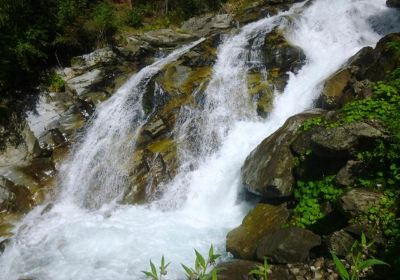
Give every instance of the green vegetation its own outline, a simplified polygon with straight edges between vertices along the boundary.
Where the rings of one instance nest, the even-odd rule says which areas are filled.
[[[297,188],[295,189],[294,196],[298,202],[294,210],[294,215],[292,219],[292,223],[297,226],[304,228],[313,224],[324,217],[325,215],[321,210],[321,204],[328,202],[334,202],[344,190],[336,187],[334,183],[335,176],[328,176],[322,180],[313,182],[313,181],[306,182],[300,181],[297,182]]]
[[[65,86],[65,83],[63,79],[59,74],[54,73],[49,77],[48,82],[48,84],[49,90],[56,92],[60,92],[64,90]]]
[[[146,276],[147,277],[153,280],[162,280],[162,277],[166,275],[167,273],[167,269],[170,263],[166,264],[165,265],[165,260],[164,256],[162,256],[159,268],[159,272],[156,267],[150,259],[150,266],[151,270],[149,271],[142,271]]]
[[[250,279],[264,280],[268,280],[268,275],[270,271],[270,270],[267,258],[265,256],[263,265],[259,265],[255,268],[249,272],[249,276],[253,278]]]
[[[207,260],[196,250],[195,251],[196,259],[195,257],[194,267],[189,267],[183,264],[181,264],[184,270],[187,280],[217,280],[218,278],[217,274],[219,270],[215,266],[216,262],[220,255],[214,253],[214,249],[212,245],[209,250]],[[166,264],[165,263],[164,255],[161,260],[160,266],[158,270],[150,259],[150,271],[143,271],[147,278],[154,280],[162,280],[162,277],[167,274],[167,270],[166,270],[170,263]]]
[[[166,27],[172,24],[178,24],[183,20],[211,9],[218,10],[223,0],[140,0],[134,1],[90,0],[0,0],[0,91],[2,96],[11,99],[24,99],[28,93],[34,93],[34,88],[40,83],[46,83],[46,76],[43,69],[56,65],[68,65],[71,57],[91,51],[95,48],[114,43],[117,34],[124,32],[139,32],[152,29]],[[132,7],[126,3],[132,2]]]
[[[356,160],[360,161],[363,167],[351,187],[360,188],[366,188],[372,191],[382,193],[380,204],[372,207],[365,213],[348,222],[366,226],[371,235],[384,237],[386,241],[383,250],[380,255],[384,260],[392,264],[392,268],[389,273],[397,276],[399,272],[397,268],[400,263],[400,255],[398,249],[400,245],[400,126],[399,120],[400,116],[400,67],[391,73],[387,73],[387,79],[376,83],[374,87],[372,96],[361,100],[352,101],[339,110],[334,118],[328,120],[319,117],[305,122],[299,130],[303,132],[319,126],[328,129],[337,127],[345,124],[360,121],[373,122],[377,125],[382,127],[387,136],[378,141],[369,143],[357,153]],[[293,224],[302,227],[310,227],[325,216],[320,207],[324,203],[329,202],[334,206],[340,194],[346,189],[337,186],[333,176],[329,176],[317,181],[305,182],[299,181],[295,190],[295,198],[297,202],[292,220]],[[343,274],[341,279],[359,279],[358,276],[347,276]],[[302,165],[304,158],[296,158],[297,166]],[[390,46],[398,48],[398,43]],[[308,157],[313,155],[304,155]]]
[[[366,237],[363,233],[361,237],[361,242],[357,241],[352,245],[350,256],[350,265],[351,267],[350,272],[333,252],[331,253],[337,270],[342,280],[358,280],[364,275],[365,271],[372,267],[376,265],[387,265],[387,263],[377,259],[373,258],[365,259],[365,258],[369,253],[368,251],[373,244],[373,242],[367,243]]]

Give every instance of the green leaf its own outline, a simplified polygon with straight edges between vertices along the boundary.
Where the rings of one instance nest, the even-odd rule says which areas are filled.
[[[157,276],[157,270],[155,266],[151,260],[150,259],[150,263],[152,274],[156,276]]]
[[[217,280],[218,279],[217,274],[217,270],[214,269],[211,273],[211,280]]]
[[[214,249],[212,244],[211,244],[208,255],[209,260],[211,260],[213,258],[214,254]]]
[[[363,269],[377,265],[387,265],[388,267],[389,263],[388,265],[387,263],[377,259],[371,258],[373,259],[367,259],[369,260],[362,261],[359,267],[360,270],[364,270]]]
[[[342,279],[343,280],[350,280],[350,278],[349,274],[347,270],[343,264],[339,259],[334,253],[331,253],[332,257],[339,274]]]
[[[187,275],[187,276],[192,277],[194,275],[194,271],[190,268],[183,264],[181,264],[181,265],[185,271]]]
[[[198,260],[198,262],[203,269],[205,269],[207,265],[205,260],[203,256],[196,250],[195,249],[196,259],[196,263]]]
[[[367,244],[366,237],[364,233],[362,233],[361,236],[361,244],[363,247],[367,246]]]
[[[154,280],[158,280],[157,277],[154,276],[151,272],[143,271],[141,272],[143,273],[147,276],[145,277],[152,278]]]

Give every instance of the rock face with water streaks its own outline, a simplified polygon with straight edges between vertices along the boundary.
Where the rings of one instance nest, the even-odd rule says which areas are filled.
[[[274,270],[278,267],[287,274],[280,279],[290,279],[294,276],[285,269],[285,264],[293,268],[295,263],[301,263],[304,269],[309,263],[317,262],[319,267],[325,267],[319,273],[305,279],[336,279],[337,275],[325,274],[326,266],[320,258],[331,251],[342,257],[348,255],[355,240],[359,239],[362,232],[382,245],[386,242],[384,237],[367,223],[365,217],[382,207],[383,195],[378,186],[374,191],[357,187],[361,183],[356,179],[368,173],[368,167],[359,156],[364,152],[370,151],[380,143],[389,141],[390,135],[387,128],[378,120],[353,120],[343,121],[337,111],[319,111],[312,113],[302,113],[289,118],[282,127],[263,141],[247,158],[242,167],[242,181],[246,190],[261,197],[265,204],[267,208],[280,209],[291,208],[299,203],[298,182],[315,182],[320,189],[327,188],[320,180],[332,176],[332,183],[340,193],[333,202],[317,205],[325,217],[305,229],[293,227],[293,216],[298,215],[297,210],[286,209],[290,216],[285,224],[271,230],[261,230],[270,223],[265,219],[255,220],[260,230],[255,232],[249,230],[253,214],[257,212],[257,207],[250,212],[240,227],[229,233],[227,237],[227,250],[233,253],[235,257],[246,260],[262,260],[267,256],[271,269],[270,277],[274,278]],[[385,79],[388,73],[400,65],[398,58],[388,59],[395,56],[392,46],[399,41],[399,34],[391,34],[382,39],[375,48],[364,48],[358,53],[341,69],[325,82],[321,98],[324,108],[337,109],[352,100],[371,96],[374,82]],[[238,263],[238,274],[243,275],[254,267],[253,262]],[[226,276],[235,271],[228,262]],[[299,268],[294,275],[299,278]],[[311,184],[308,191],[313,192]],[[307,205],[309,209],[313,206]]]
[[[320,116],[324,114],[324,111],[317,111],[301,114],[291,118],[277,131],[265,140],[249,155],[244,164],[241,171],[243,183],[249,191],[267,198],[289,197],[292,193],[295,180],[293,174],[295,166],[295,157],[291,150],[290,144],[294,141],[297,136],[297,132],[300,127],[306,120]]]
[[[280,91],[283,91],[289,78],[289,72],[296,73],[305,63],[306,57],[302,49],[293,45],[284,37],[284,31],[279,27],[275,27],[271,32],[267,34],[265,40],[263,48],[265,63],[268,70],[268,78],[273,86]]]
[[[142,203],[157,198],[163,190],[161,186],[171,180],[176,174],[179,164],[174,132],[175,125],[182,107],[187,106],[196,108],[200,106],[202,94],[211,78],[211,70],[216,58],[215,41],[218,37],[211,37],[191,50],[175,61],[169,64],[150,80],[147,90],[143,97],[143,108],[149,118],[138,133],[136,150],[133,156],[133,165],[131,175],[132,182],[125,194],[124,199],[125,203]]]
[[[337,109],[352,100],[365,98],[371,96],[372,92],[373,82],[384,80],[387,78],[387,73],[390,73],[400,65],[400,59],[393,45],[400,42],[400,34],[391,34],[380,40],[375,49],[369,47],[365,47],[352,57],[348,61],[344,67],[335,73],[325,82],[323,91],[319,101],[320,107],[327,109]]]

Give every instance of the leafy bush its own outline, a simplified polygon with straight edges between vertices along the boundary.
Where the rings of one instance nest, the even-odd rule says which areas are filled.
[[[127,15],[127,19],[126,22],[129,26],[137,28],[142,26],[143,18],[143,14],[141,10],[136,8],[130,10]]]
[[[111,42],[112,37],[117,30],[118,26],[118,23],[114,15],[113,7],[110,3],[106,2],[102,2],[94,7],[91,15],[91,19],[87,25],[88,30],[95,33],[99,44],[103,44]]]

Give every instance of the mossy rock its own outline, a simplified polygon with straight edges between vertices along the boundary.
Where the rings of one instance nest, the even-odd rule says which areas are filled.
[[[244,219],[241,225],[228,233],[227,238],[226,247],[227,251],[232,253],[237,258],[250,260],[255,259],[256,248],[260,240],[269,232],[271,232],[281,227],[289,219],[289,213],[285,204],[279,206],[275,206],[267,204],[257,204],[255,208],[249,212],[249,213]]]
[[[257,107],[257,112],[261,117],[266,117],[271,110],[272,110],[273,94],[274,93],[273,88],[264,75],[260,72],[251,71],[247,75],[247,82],[248,92],[250,95],[252,100],[256,103]]]
[[[167,182],[173,178],[176,174],[178,166],[177,149],[176,143],[171,138],[163,138],[152,142],[151,142],[143,148],[136,150],[133,155],[132,162],[131,185],[125,193],[123,201],[130,204],[143,203],[148,202],[156,198],[162,190],[158,189],[162,184]]]
[[[304,64],[306,59],[305,55],[301,48],[293,45],[285,38],[284,34],[285,30],[278,27],[275,27],[271,32],[266,35],[263,48],[264,56],[264,61],[267,68],[268,76],[268,81],[276,87],[279,91],[283,91],[289,78],[288,72],[297,73]]]

